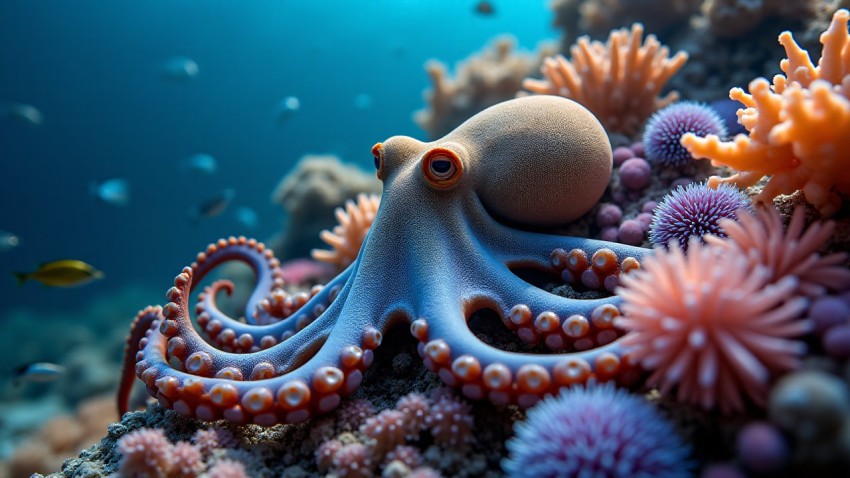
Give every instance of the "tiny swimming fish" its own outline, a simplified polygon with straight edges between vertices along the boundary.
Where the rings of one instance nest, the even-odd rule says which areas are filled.
[[[494,6],[493,6],[492,2],[485,0],[481,0],[475,5],[474,9],[475,13],[482,15],[490,15],[494,14],[495,10]]]
[[[18,246],[20,242],[20,240],[18,236],[9,232],[0,230],[0,252],[5,252],[10,250]]]
[[[47,286],[58,287],[70,287],[82,285],[97,279],[103,278],[104,274],[90,265],[82,261],[76,260],[58,260],[41,264],[35,272],[13,272],[18,283],[21,287],[27,280],[35,280]]]
[[[199,65],[193,60],[184,56],[178,56],[170,59],[164,63],[161,70],[164,77],[173,81],[182,82],[187,81],[195,77],[199,72]]]
[[[18,367],[14,371],[13,381],[16,385],[23,382],[39,382],[37,383],[49,382],[57,379],[65,373],[66,369],[64,366],[48,362],[32,362]]]
[[[300,108],[300,101],[297,97],[289,96],[279,102],[275,109],[275,116],[276,120],[279,125],[285,123],[288,119],[296,114]]]
[[[253,229],[257,226],[258,222],[258,218],[257,214],[253,209],[246,207],[240,207],[235,212],[237,221],[247,228],[249,229]]]
[[[44,120],[44,117],[40,110],[33,106],[28,104],[13,103],[5,106],[3,109],[6,116],[22,123],[33,126],[38,126],[42,124]]]
[[[98,200],[107,204],[115,206],[124,206],[128,204],[130,197],[130,190],[128,181],[122,178],[112,178],[99,183],[95,182],[90,183],[89,190],[92,196]]]
[[[182,171],[206,174],[212,174],[216,172],[217,168],[217,161],[213,156],[203,153],[199,153],[180,160],[179,167]]]
[[[190,219],[197,221],[203,218],[209,218],[217,216],[225,211],[235,195],[235,191],[232,189],[225,189],[205,201],[195,208],[190,211]]]

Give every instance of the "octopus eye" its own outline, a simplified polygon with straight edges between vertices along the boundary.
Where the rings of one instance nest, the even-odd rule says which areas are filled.
[[[422,161],[422,171],[425,178],[431,186],[437,189],[448,189],[456,185],[462,175],[463,169],[463,165],[458,155],[453,151],[446,148],[435,148],[426,153]]]
[[[374,164],[376,171],[377,177],[382,180],[383,166],[383,156],[382,151],[383,147],[382,143],[378,142],[373,146],[371,151],[373,156]]]

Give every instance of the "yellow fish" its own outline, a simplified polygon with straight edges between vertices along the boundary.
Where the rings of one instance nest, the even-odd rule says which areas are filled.
[[[23,285],[27,280],[35,280],[47,286],[62,287],[69,287],[81,285],[103,277],[103,273],[85,262],[77,260],[59,260],[42,264],[33,272],[28,273],[18,272],[13,273],[19,285]]]

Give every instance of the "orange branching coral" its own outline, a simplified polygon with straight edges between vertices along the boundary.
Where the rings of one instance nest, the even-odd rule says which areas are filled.
[[[710,159],[715,166],[727,166],[739,172],[728,178],[712,178],[708,184],[712,186],[728,182],[740,187],[752,186],[765,176],[771,177],[757,199],[770,202],[776,196],[802,190],[807,200],[826,216],[836,212],[841,203],[837,193],[850,193],[850,76],[850,34],[848,30],[849,11],[841,9],[834,14],[830,27],[821,35],[822,55],[816,67],[807,53],[797,45],[789,31],[779,35],[779,42],[785,49],[788,58],[781,61],[780,66],[785,75],[775,75],[772,85],[762,78],[751,81],[748,95],[741,88],[732,88],[729,97],[740,102],[746,107],[738,111],[739,122],[749,131],[749,136],[739,135],[730,142],[723,142],[713,134],[701,139],[692,134],[683,135],[681,141],[694,157]]]
[[[668,48],[661,45],[654,35],[649,35],[642,42],[643,26],[636,22],[630,29],[613,30],[605,44],[582,36],[571,49],[571,61],[560,55],[546,59],[541,69],[545,80],[525,79],[522,86],[533,93],[557,95],[573,99],[587,108],[596,115],[609,132],[618,132],[630,135],[638,133],[642,124],[656,110],[676,100],[679,94],[672,92],[663,97],[658,95],[671,76],[683,66],[688,57],[687,53],[679,52],[670,59]]]
[[[332,250],[322,250],[314,249],[311,253],[314,259],[332,264],[341,270],[351,264],[356,258],[376,215],[380,202],[380,195],[369,195],[361,193],[357,197],[357,201],[347,200],[344,209],[340,207],[334,211],[339,224],[331,231],[325,230],[321,232],[321,239],[333,248]]]

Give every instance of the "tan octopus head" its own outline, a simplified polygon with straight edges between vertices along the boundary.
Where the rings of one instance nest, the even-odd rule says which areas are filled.
[[[493,106],[475,115],[443,138],[430,143],[424,143],[406,136],[396,136],[376,145],[372,150],[379,178],[387,182],[403,171],[409,174],[417,174],[430,188],[450,194],[467,194],[472,190],[491,214],[510,222],[535,226],[555,226],[573,221],[591,209],[601,197],[608,183],[612,169],[612,152],[608,138],[599,121],[587,109],[575,102],[561,97],[540,95],[514,99]]]

